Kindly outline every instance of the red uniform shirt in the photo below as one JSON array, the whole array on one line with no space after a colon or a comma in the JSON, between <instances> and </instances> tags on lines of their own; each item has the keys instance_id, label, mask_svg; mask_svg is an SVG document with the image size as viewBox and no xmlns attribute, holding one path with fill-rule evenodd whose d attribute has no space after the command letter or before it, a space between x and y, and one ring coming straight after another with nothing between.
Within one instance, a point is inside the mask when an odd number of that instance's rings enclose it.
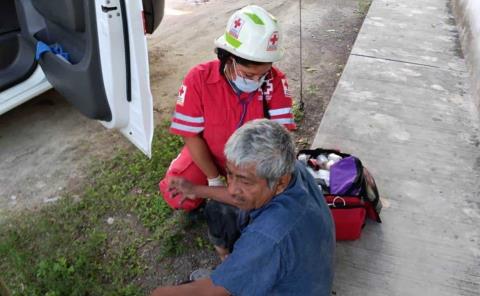
<instances>
[{"instance_id":1,"label":"red uniform shirt","mask_svg":"<svg viewBox=\"0 0 480 296\"><path fill-rule=\"evenodd\" d=\"M225 167L224 147L228 139L238 127L242 117L243 109L241 101L246 102L248 101L243 123L260 118L264 118L264 113L261 89L252 94L241 94L239 98L225 78L219 72L220 63L218 59L197 66L190 70L183 82L178 94L175 111L170 129L171 133L183 136L193 136L201 133L215 160L220 167ZM271 120L279 122L292 131L295 127L292 112L292 99L288 91L288 84L285 75L279 70L273 67L266 82L265 95Z\"/></svg>"}]
</instances>

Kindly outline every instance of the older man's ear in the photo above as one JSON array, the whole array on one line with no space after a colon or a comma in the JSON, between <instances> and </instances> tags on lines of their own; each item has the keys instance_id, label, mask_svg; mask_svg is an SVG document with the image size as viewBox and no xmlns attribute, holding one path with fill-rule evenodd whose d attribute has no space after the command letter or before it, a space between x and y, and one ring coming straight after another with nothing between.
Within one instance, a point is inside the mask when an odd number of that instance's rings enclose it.
<instances>
[{"instance_id":1,"label":"older man's ear","mask_svg":"<svg viewBox=\"0 0 480 296\"><path fill-rule=\"evenodd\" d=\"M283 192L288 186L290 182L292 176L291 174L287 174L280 177L280 178L275 191L274 195L277 195Z\"/></svg>"}]
</instances>

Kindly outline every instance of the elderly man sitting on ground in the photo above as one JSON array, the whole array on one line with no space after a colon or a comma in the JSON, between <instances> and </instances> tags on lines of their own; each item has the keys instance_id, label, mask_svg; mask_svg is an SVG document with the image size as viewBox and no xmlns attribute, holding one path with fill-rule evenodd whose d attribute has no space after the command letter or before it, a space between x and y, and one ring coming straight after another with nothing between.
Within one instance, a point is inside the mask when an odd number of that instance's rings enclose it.
<instances>
[{"instance_id":1,"label":"elderly man sitting on ground","mask_svg":"<svg viewBox=\"0 0 480 296\"><path fill-rule=\"evenodd\" d=\"M157 288L151 295L326 295L330 295L333 275L334 236L332 219L322 194L315 182L302 165L295 161L294 143L289 133L280 125L271 121L261 119L246 124L235 132L226 144L225 153L227 160L227 187L196 186L183 179L174 179L170 185L173 193L181 193L185 196L208 196L211 200L232 205L238 208L235 217L244 222L238 223L239 236L230 248L223 244L229 254L223 254L223 262L206 278L178 286ZM224 222L217 219L207 219L210 235L214 229ZM215 245L219 248L218 237L218 232L213 236ZM208 218L209 205L207 204L206 213Z\"/></svg>"}]
</instances>

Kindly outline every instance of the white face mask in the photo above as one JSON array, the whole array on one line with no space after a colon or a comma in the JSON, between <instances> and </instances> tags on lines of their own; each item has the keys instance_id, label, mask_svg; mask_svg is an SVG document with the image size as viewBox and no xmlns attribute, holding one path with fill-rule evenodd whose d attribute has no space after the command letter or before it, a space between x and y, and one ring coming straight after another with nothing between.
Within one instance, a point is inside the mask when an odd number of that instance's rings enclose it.
<instances>
[{"instance_id":1,"label":"white face mask","mask_svg":"<svg viewBox=\"0 0 480 296\"><path fill-rule=\"evenodd\" d=\"M261 87L265 80L266 74L261 77L258 81L242 77L238 74L238 72L236 68L236 63L237 62L233 61L233 65L236 77L235 79L231 80L235 87L241 91L247 93L253 92Z\"/></svg>"}]
</instances>

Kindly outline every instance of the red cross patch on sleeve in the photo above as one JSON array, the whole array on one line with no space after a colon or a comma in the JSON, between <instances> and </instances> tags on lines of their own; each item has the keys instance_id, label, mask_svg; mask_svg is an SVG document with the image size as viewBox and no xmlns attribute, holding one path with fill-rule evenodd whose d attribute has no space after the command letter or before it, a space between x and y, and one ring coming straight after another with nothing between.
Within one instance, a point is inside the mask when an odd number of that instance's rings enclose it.
<instances>
[{"instance_id":1,"label":"red cross patch on sleeve","mask_svg":"<svg viewBox=\"0 0 480 296\"><path fill-rule=\"evenodd\" d=\"M231 25L229 32L232 36L238 39L238 37L244 24L244 20L241 18L239 17L235 19Z\"/></svg>"},{"instance_id":2,"label":"red cross patch on sleeve","mask_svg":"<svg viewBox=\"0 0 480 296\"><path fill-rule=\"evenodd\" d=\"M285 78L283 79L282 80L282 84L284 92L284 95L287 97L291 97L291 95L288 88L288 83L286 78Z\"/></svg>"},{"instance_id":3,"label":"red cross patch on sleeve","mask_svg":"<svg viewBox=\"0 0 480 296\"><path fill-rule=\"evenodd\" d=\"M185 97L187 90L187 86L183 85L179 88L176 104L182 106L183 106L185 101Z\"/></svg>"}]
</instances>

